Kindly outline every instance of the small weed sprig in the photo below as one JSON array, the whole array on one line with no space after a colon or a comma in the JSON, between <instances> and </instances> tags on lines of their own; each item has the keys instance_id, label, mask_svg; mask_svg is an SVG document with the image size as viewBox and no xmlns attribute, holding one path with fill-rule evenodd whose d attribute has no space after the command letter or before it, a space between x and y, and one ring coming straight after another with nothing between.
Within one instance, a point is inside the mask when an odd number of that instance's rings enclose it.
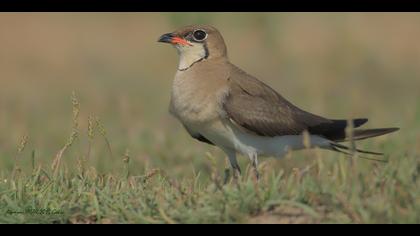
<instances>
[{"instance_id":1,"label":"small weed sprig","mask_svg":"<svg viewBox=\"0 0 420 236\"><path fill-rule=\"evenodd\" d=\"M14 167L12 172L12 176L14 180L16 174L20 172L19 161L21 153L23 152L28 142L29 137L27 136L29 135L23 135L21 139L20 140L17 150L17 152L14 158Z\"/></svg>"},{"instance_id":2,"label":"small weed sprig","mask_svg":"<svg viewBox=\"0 0 420 236\"><path fill-rule=\"evenodd\" d=\"M80 112L80 104L76 96L76 94L73 90L71 99L72 99L73 114L72 125L72 132L66 143L61 150L57 153L55 158L51 166L51 167L53 171L53 174L56 178L61 163L62 157L64 153L74 142L78 137L79 133L79 125L78 120Z\"/></svg>"},{"instance_id":3,"label":"small weed sprig","mask_svg":"<svg viewBox=\"0 0 420 236\"><path fill-rule=\"evenodd\" d=\"M104 126L99 118L100 117L96 117L95 119L96 125L100 134L102 135L106 143L108 151L109 151L111 158L112 160L113 158L113 154L112 150L111 145L108 138L107 139L107 134L106 130Z\"/></svg>"}]
</instances>

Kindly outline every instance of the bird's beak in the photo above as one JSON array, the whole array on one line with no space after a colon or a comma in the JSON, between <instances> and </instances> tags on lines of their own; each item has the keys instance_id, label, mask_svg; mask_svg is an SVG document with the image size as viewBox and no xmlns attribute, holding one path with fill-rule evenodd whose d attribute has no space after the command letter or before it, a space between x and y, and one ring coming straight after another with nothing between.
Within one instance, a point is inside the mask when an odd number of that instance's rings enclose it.
<instances>
[{"instance_id":1,"label":"bird's beak","mask_svg":"<svg viewBox=\"0 0 420 236\"><path fill-rule=\"evenodd\" d=\"M174 45L178 44L183 45L187 45L191 46L191 44L186 40L172 33L166 33L159 37L158 42L169 43L173 44Z\"/></svg>"}]
</instances>

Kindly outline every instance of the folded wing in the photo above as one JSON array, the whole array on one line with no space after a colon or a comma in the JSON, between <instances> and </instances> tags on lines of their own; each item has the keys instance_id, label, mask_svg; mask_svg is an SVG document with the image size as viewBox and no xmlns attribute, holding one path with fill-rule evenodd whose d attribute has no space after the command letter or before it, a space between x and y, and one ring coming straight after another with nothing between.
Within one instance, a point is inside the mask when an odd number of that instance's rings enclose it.
<instances>
[{"instance_id":1,"label":"folded wing","mask_svg":"<svg viewBox=\"0 0 420 236\"><path fill-rule=\"evenodd\" d=\"M261 136L268 136L299 135L305 130L312 134L322 136L332 140L337 139L342 139L347 125L347 120L333 120L318 116L300 109L285 99L275 91L262 82L240 70L236 66L232 71L228 80L229 92L222 104L224 110L229 119L233 120L237 124L243 128L251 132ZM367 122L367 119L353 119L354 127L358 127Z\"/></svg>"}]
</instances>

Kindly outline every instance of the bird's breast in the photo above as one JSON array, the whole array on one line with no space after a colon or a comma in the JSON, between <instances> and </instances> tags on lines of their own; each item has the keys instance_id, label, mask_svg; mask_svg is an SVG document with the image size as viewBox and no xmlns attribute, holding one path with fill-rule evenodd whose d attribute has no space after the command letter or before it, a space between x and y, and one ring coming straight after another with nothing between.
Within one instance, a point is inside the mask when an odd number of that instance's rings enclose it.
<instances>
[{"instance_id":1,"label":"bird's breast","mask_svg":"<svg viewBox=\"0 0 420 236\"><path fill-rule=\"evenodd\" d=\"M218 109L219 109L216 97L216 91L209 92L197 82L187 78L180 77L176 77L173 83L170 105L170 112L184 124L188 126L201 126L213 121L218 118Z\"/></svg>"}]
</instances>

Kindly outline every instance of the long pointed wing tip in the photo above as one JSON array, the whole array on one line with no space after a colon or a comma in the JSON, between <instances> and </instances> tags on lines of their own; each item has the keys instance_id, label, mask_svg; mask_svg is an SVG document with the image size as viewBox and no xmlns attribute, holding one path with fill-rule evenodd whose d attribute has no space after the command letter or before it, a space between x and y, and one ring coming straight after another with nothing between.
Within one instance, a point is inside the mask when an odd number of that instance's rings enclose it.
<instances>
[{"instance_id":1,"label":"long pointed wing tip","mask_svg":"<svg viewBox=\"0 0 420 236\"><path fill-rule=\"evenodd\" d=\"M391 127L393 128L389 128L390 132L395 132L400 130L400 128L396 127Z\"/></svg>"}]
</instances>

